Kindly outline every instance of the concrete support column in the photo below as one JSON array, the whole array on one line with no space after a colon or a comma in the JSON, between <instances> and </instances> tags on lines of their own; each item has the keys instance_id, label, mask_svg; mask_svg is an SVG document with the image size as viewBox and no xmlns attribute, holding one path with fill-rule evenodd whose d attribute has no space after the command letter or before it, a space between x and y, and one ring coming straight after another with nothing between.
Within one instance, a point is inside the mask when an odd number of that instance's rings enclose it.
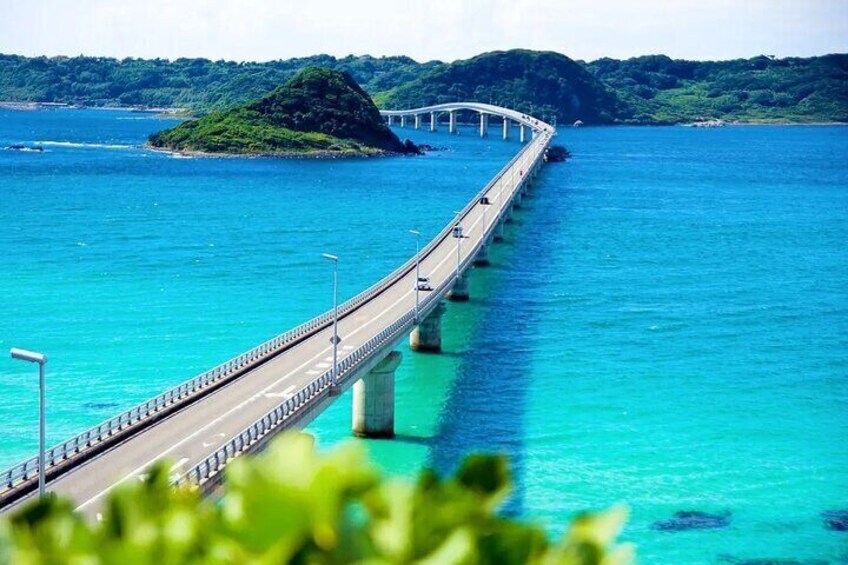
<instances>
[{"instance_id":1,"label":"concrete support column","mask_svg":"<svg viewBox=\"0 0 848 565\"><path fill-rule=\"evenodd\" d=\"M485 113L480 113L480 136L483 137L489 136L488 135L489 115Z\"/></svg>"},{"instance_id":2,"label":"concrete support column","mask_svg":"<svg viewBox=\"0 0 848 565\"><path fill-rule=\"evenodd\" d=\"M457 278L455 278L452 288L446 295L447 300L458 302L468 301L470 297L469 288L469 281L467 275L464 273Z\"/></svg>"},{"instance_id":3,"label":"concrete support column","mask_svg":"<svg viewBox=\"0 0 848 565\"><path fill-rule=\"evenodd\" d=\"M530 140L535 139L536 135L536 130L532 129L531 128L530 136Z\"/></svg>"},{"instance_id":4,"label":"concrete support column","mask_svg":"<svg viewBox=\"0 0 848 565\"><path fill-rule=\"evenodd\" d=\"M449 111L449 134L453 134L457 133L457 126L456 111Z\"/></svg>"},{"instance_id":5,"label":"concrete support column","mask_svg":"<svg viewBox=\"0 0 848 565\"><path fill-rule=\"evenodd\" d=\"M474 266L486 266L490 265L489 252L489 242L487 241L482 244L477 253L474 260Z\"/></svg>"},{"instance_id":6,"label":"concrete support column","mask_svg":"<svg viewBox=\"0 0 848 565\"><path fill-rule=\"evenodd\" d=\"M521 190L517 191L513 199L513 207L517 209L520 209L522 205L522 195Z\"/></svg>"},{"instance_id":7,"label":"concrete support column","mask_svg":"<svg viewBox=\"0 0 848 565\"><path fill-rule=\"evenodd\" d=\"M393 125L394 120L394 116L392 115L388 115L388 125L391 126Z\"/></svg>"},{"instance_id":8,"label":"concrete support column","mask_svg":"<svg viewBox=\"0 0 848 565\"><path fill-rule=\"evenodd\" d=\"M424 352L441 352L441 319L447 308L444 302L440 302L433 311L416 326L412 331L410 335L410 348L415 351Z\"/></svg>"},{"instance_id":9,"label":"concrete support column","mask_svg":"<svg viewBox=\"0 0 848 565\"><path fill-rule=\"evenodd\" d=\"M405 115L401 115L400 118L400 125L402 128L406 127L406 117Z\"/></svg>"},{"instance_id":10,"label":"concrete support column","mask_svg":"<svg viewBox=\"0 0 848 565\"><path fill-rule=\"evenodd\" d=\"M421 116L419 114L415 114L414 117L414 126L415 130L420 129L421 120Z\"/></svg>"},{"instance_id":11,"label":"concrete support column","mask_svg":"<svg viewBox=\"0 0 848 565\"><path fill-rule=\"evenodd\" d=\"M522 124L520 126L520 142L523 143L526 141L526 126Z\"/></svg>"},{"instance_id":12,"label":"concrete support column","mask_svg":"<svg viewBox=\"0 0 848 565\"><path fill-rule=\"evenodd\" d=\"M504 222L500 221L495 226L492 240L495 242L500 242L504 241Z\"/></svg>"},{"instance_id":13,"label":"concrete support column","mask_svg":"<svg viewBox=\"0 0 848 565\"><path fill-rule=\"evenodd\" d=\"M392 351L366 375L355 383L353 390L352 430L355 436L373 438L394 438L394 405L395 371L403 357L399 351Z\"/></svg>"},{"instance_id":14,"label":"concrete support column","mask_svg":"<svg viewBox=\"0 0 848 565\"><path fill-rule=\"evenodd\" d=\"M512 217L514 211L513 206L511 201L506 207L504 211L503 218L503 223L510 223L514 222Z\"/></svg>"},{"instance_id":15,"label":"concrete support column","mask_svg":"<svg viewBox=\"0 0 848 565\"><path fill-rule=\"evenodd\" d=\"M437 129L437 113L435 112L431 112L430 115L430 131L434 133Z\"/></svg>"},{"instance_id":16,"label":"concrete support column","mask_svg":"<svg viewBox=\"0 0 848 565\"><path fill-rule=\"evenodd\" d=\"M510 120L504 116L503 121L503 131L502 135L504 141L509 139L510 131Z\"/></svg>"}]
</instances>

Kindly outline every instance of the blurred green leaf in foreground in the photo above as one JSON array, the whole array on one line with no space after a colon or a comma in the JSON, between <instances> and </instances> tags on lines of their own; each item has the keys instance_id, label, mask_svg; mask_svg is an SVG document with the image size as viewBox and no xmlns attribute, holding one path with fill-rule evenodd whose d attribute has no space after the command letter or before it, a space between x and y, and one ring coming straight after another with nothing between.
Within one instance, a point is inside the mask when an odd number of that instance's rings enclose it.
<instances>
[{"instance_id":1,"label":"blurred green leaf in foreground","mask_svg":"<svg viewBox=\"0 0 848 565\"><path fill-rule=\"evenodd\" d=\"M273 442L261 456L236 459L229 465L221 498L202 499L197 489L171 488L166 464L157 465L143 482L129 481L115 489L103 508L103 522L91 523L73 511L71 502L54 496L33 504L0 521L0 563L28 564L51 563L143 565L231 563L278 564L282 563L453 564L492 563L514 564L618 565L632 562L632 547L613 543L627 515L623 508L578 517L560 542L550 542L542 528L497 515L496 511L510 490L510 478L504 457L473 455L467 458L453 477L442 479L425 470L415 484L381 477L360 444L349 443L324 454L316 454L309 435L287 434Z\"/></svg>"}]
</instances>

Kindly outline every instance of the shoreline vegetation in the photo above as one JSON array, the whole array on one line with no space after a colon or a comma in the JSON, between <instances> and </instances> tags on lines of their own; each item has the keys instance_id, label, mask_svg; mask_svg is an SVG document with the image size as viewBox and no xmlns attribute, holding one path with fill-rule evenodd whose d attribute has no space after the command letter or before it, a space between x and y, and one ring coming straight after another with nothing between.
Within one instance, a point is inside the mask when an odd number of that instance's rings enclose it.
<instances>
[{"instance_id":1,"label":"shoreline vegetation","mask_svg":"<svg viewBox=\"0 0 848 565\"><path fill-rule=\"evenodd\" d=\"M437 61L419 63L408 57L351 56L340 58L324 55L259 63L180 58L175 60L90 57L28 57L0 54L0 99L23 105L34 101L44 105L64 104L91 107L127 107L138 110L163 109L173 116L186 111L198 116L234 108L259 97L293 77L299 70L314 65L348 73L383 108L408 108L463 99L491 102L565 125L579 120L588 125L624 124L643 125L689 124L700 119L750 123L848 123L848 54L834 54L815 57L778 59L767 56L725 61L689 61L654 55L618 60L606 58L590 62L575 60L554 52L513 50L487 53L447 64Z\"/></svg>"},{"instance_id":2,"label":"shoreline vegetation","mask_svg":"<svg viewBox=\"0 0 848 565\"><path fill-rule=\"evenodd\" d=\"M384 122L372 100L347 73L316 67L310 67L301 71L286 83L255 101L224 111L214 112L198 119L186 121L175 127L150 135L148 146L194 156L239 155L278 157L326 158L413 154L421 153L410 140L402 142Z\"/></svg>"}]
</instances>

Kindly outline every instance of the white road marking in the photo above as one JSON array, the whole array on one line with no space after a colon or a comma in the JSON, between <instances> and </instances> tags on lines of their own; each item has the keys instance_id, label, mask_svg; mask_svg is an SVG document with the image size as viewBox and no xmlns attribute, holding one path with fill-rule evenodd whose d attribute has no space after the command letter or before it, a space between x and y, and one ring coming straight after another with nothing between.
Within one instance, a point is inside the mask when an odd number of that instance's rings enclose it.
<instances>
[{"instance_id":1,"label":"white road marking","mask_svg":"<svg viewBox=\"0 0 848 565\"><path fill-rule=\"evenodd\" d=\"M296 385L292 385L288 387L288 388L281 392L271 392L263 394L267 398L287 398L292 396L292 392L296 387Z\"/></svg>"},{"instance_id":2,"label":"white road marking","mask_svg":"<svg viewBox=\"0 0 848 565\"><path fill-rule=\"evenodd\" d=\"M224 432L216 434L212 437L212 441L202 443L203 447L210 447L220 442L220 440L227 436Z\"/></svg>"},{"instance_id":3,"label":"white road marking","mask_svg":"<svg viewBox=\"0 0 848 565\"><path fill-rule=\"evenodd\" d=\"M353 350L354 348L354 346L350 345L349 345L342 346L342 349L346 351Z\"/></svg>"},{"instance_id":4,"label":"white road marking","mask_svg":"<svg viewBox=\"0 0 848 565\"><path fill-rule=\"evenodd\" d=\"M312 369L305 372L305 374L310 375L317 375L321 373L320 371Z\"/></svg>"},{"instance_id":5,"label":"white road marking","mask_svg":"<svg viewBox=\"0 0 848 565\"><path fill-rule=\"evenodd\" d=\"M334 359L333 358L332 356L329 356L323 359L325 360L323 361L330 362Z\"/></svg>"},{"instance_id":6,"label":"white road marking","mask_svg":"<svg viewBox=\"0 0 848 565\"><path fill-rule=\"evenodd\" d=\"M317 363L315 366L315 367L323 369L329 368L331 364L324 362L321 363Z\"/></svg>"},{"instance_id":7,"label":"white road marking","mask_svg":"<svg viewBox=\"0 0 848 565\"><path fill-rule=\"evenodd\" d=\"M172 473L180 469L185 463L189 461L189 457L186 457L181 459L175 464L170 468L169 472Z\"/></svg>"},{"instance_id":8,"label":"white road marking","mask_svg":"<svg viewBox=\"0 0 848 565\"><path fill-rule=\"evenodd\" d=\"M76 510L82 510L93 502L99 499L116 486L137 475L156 461L196 437L254 400L257 394L246 400L231 408L151 459L116 482L112 484L77 506ZM350 332L350 336L357 334L384 316L389 311L415 293L412 288L396 301L367 321ZM332 344L293 370L276 380L258 393L260 395L272 389L291 376L313 363L315 359L332 349ZM448 253L432 268L431 272L436 272L447 261L456 257L452 254ZM471 224L469 232L482 218L480 217Z\"/></svg>"}]
</instances>

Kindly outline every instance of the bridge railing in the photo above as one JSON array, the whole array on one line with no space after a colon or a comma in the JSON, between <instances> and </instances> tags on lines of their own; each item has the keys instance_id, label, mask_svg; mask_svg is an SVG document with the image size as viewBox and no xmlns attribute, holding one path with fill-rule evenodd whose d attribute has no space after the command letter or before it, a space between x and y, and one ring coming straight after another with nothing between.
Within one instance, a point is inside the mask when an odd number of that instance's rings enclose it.
<instances>
[{"instance_id":1,"label":"bridge railing","mask_svg":"<svg viewBox=\"0 0 848 565\"><path fill-rule=\"evenodd\" d=\"M332 383L332 368L302 388L291 397L264 415L209 456L189 470L175 482L179 484L186 483L200 485L219 473L231 459L247 451L259 440L268 434L286 426L286 422L300 410L305 410L321 401L327 395ZM344 357L337 365L340 380L344 381L358 366L368 359L369 355L408 330L415 322L415 311L408 311L364 344ZM453 279L448 277L419 303L420 310L425 312L445 295L453 283ZM525 153L521 151L465 208L470 209L479 202L479 196L486 193ZM487 229L475 246L474 252L468 253L460 264L460 270L464 270L473 262L476 250L481 246L491 230ZM539 144L539 152L534 159L534 163L549 140L544 138ZM440 234L429 243L437 245L444 239ZM454 226L452 221L442 233L449 234ZM405 265L397 270L405 270ZM529 144L524 150L531 149Z\"/></svg>"},{"instance_id":2,"label":"bridge railing","mask_svg":"<svg viewBox=\"0 0 848 565\"><path fill-rule=\"evenodd\" d=\"M108 443L115 435L141 423L146 422L164 410L190 401L212 385L240 374L246 369L272 357L293 344L326 327L332 322L334 313L330 310L239 355L206 371L75 436L46 450L45 455L45 471L47 472L95 447ZM343 317L393 284L413 269L415 265L414 256L381 280L343 303L339 307L339 315ZM34 479L39 473L38 457L34 456L19 463L0 473L0 495ZM536 146L535 140L522 148L475 197L460 211L459 218L463 219L477 203L480 196L484 194L508 172L515 162ZM451 232L454 224L453 220L421 250L421 258L428 256Z\"/></svg>"},{"instance_id":3,"label":"bridge railing","mask_svg":"<svg viewBox=\"0 0 848 565\"><path fill-rule=\"evenodd\" d=\"M188 470L176 483L202 484L215 475L233 458L247 451L261 438L283 426L299 411L307 409L324 398L332 385L332 368L302 388L296 393L235 436L207 458ZM414 311L408 311L361 346L342 359L338 365L340 381L344 381L359 365L368 360L370 354L392 341L400 334L404 334L415 322ZM452 279L446 279L420 303L420 308L425 311L435 302L440 301L452 283Z\"/></svg>"}]
</instances>

